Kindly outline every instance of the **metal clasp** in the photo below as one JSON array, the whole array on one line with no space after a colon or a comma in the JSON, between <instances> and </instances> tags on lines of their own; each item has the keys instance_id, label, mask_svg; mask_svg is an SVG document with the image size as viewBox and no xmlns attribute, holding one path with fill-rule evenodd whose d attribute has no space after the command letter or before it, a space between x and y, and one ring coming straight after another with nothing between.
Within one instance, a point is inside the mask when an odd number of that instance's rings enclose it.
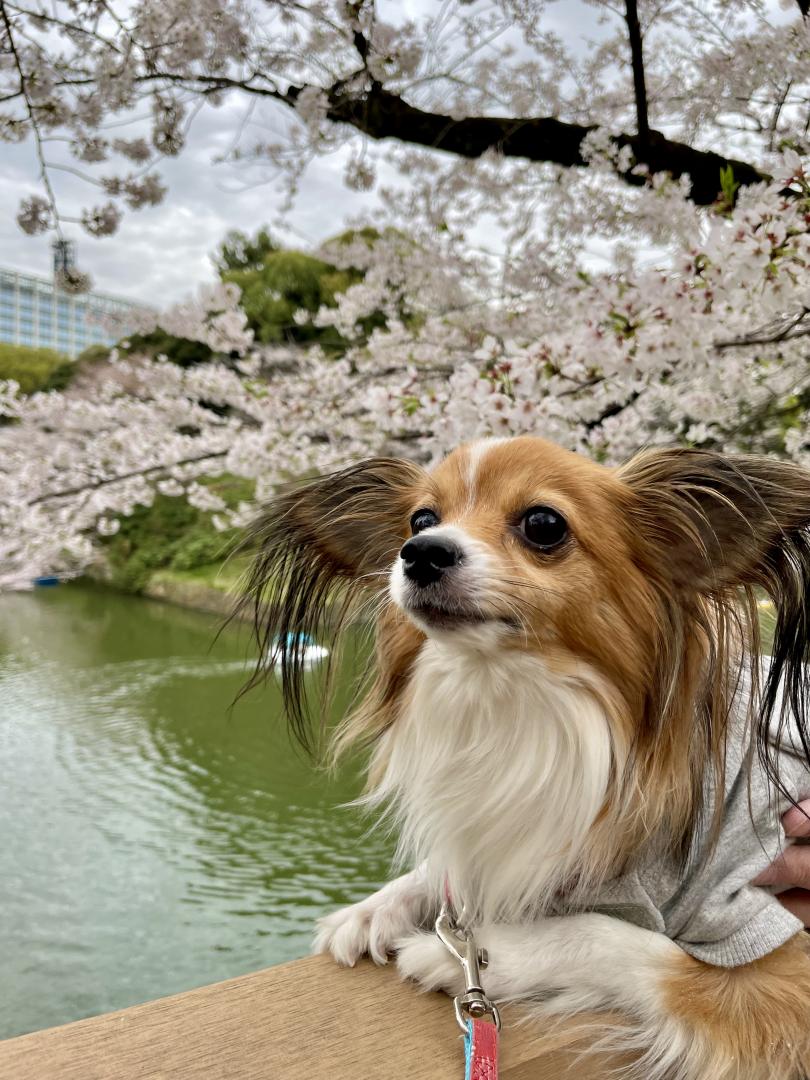
<instances>
[{"instance_id":1,"label":"metal clasp","mask_svg":"<svg viewBox=\"0 0 810 1080\"><path fill-rule=\"evenodd\" d=\"M480 969L486 968L488 960L486 951L478 948L471 931L457 925L450 912L449 905L444 903L435 924L435 931L439 939L457 960L461 965L465 982L465 993L454 998L454 1005L457 1022L463 1033L467 1034L467 1024L465 1015L476 1020L489 1015L499 1031L501 1023L498 1007L486 995L480 983Z\"/></svg>"}]
</instances>

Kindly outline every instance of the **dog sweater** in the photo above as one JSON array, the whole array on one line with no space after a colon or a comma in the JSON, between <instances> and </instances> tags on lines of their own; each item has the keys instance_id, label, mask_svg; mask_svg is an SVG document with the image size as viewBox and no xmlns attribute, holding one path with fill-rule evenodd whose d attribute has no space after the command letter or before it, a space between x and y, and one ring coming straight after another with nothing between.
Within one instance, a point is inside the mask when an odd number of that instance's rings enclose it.
<instances>
[{"instance_id":1,"label":"dog sweater","mask_svg":"<svg viewBox=\"0 0 810 1080\"><path fill-rule=\"evenodd\" d=\"M748 687L743 684L735 703L735 718L730 727L721 825L715 848L710 847L714 795L707 789L701 824L685 867L674 855L661 854L663 847L653 841L628 872L603 884L584 904L586 909L601 912L667 935L692 956L716 966L733 967L749 963L773 951L804 928L800 920L783 908L770 890L749 883L767 868L787 843L779 818L791 804L783 794L773 791L749 738L745 737ZM787 724L779 744L782 781L796 801L810 797L810 771L802 755L798 733Z\"/></svg>"}]
</instances>

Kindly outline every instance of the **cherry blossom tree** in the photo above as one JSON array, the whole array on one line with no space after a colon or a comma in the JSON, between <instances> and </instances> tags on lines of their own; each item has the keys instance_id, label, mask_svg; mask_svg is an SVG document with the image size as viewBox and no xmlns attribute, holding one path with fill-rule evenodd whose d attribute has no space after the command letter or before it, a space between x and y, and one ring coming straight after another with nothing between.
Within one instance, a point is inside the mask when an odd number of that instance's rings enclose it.
<instances>
[{"instance_id":1,"label":"cherry blossom tree","mask_svg":"<svg viewBox=\"0 0 810 1080\"><path fill-rule=\"evenodd\" d=\"M95 235L111 232L123 212L162 198L159 157L180 152L196 111L231 94L288 118L283 138L251 142L248 122L230 156L287 180L290 195L312 155L339 150L346 160L345 182L358 190L375 188L381 228L374 244L358 238L318 253L334 265L361 269L364 276L315 317L349 343L344 354L252 346L235 290L218 286L156 318L163 330L207 343L221 357L185 370L164 360L114 356L96 391L22 396L12 383L0 389L0 566L7 577L46 571L77 572L94 557L95 537L115 531L122 516L160 492L186 498L224 528L248 521L256 504L225 507L202 481L224 472L253 479L258 502L280 481L381 451L431 459L464 439L531 431L612 463L650 442L761 450L805 458L810 450L810 380L805 339L810 335L810 187L805 170L810 110L810 36L799 8L703 0L581 5L592 42L565 41L553 28L554 4L531 0L425 3L422 15L405 17L395 4L141 0L119 10L106 0L19 4L0 1L0 130L7 139L31 138L42 190L28 197L17 219L31 233L74 219ZM54 179L64 167L80 170L107 200L95 208L62 209ZM109 123L132 117L141 134L111 138ZM369 315L383 312L386 323L369 332ZM121 173L116 163L127 159L139 168ZM148 132L135 114L150 110Z\"/></svg>"}]
</instances>

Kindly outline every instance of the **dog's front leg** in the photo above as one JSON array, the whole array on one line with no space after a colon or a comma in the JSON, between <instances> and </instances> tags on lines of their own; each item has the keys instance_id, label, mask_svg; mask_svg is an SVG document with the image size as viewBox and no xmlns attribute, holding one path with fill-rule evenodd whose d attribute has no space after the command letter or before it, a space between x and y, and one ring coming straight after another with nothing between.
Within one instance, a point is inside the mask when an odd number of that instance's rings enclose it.
<instances>
[{"instance_id":1,"label":"dog's front leg","mask_svg":"<svg viewBox=\"0 0 810 1080\"><path fill-rule=\"evenodd\" d=\"M423 868L419 867L389 883L366 899L335 912L319 920L314 946L315 953L331 953L338 963L352 967L360 957L368 954L376 964L385 964L397 941L423 925L433 913L434 898L429 890Z\"/></svg>"},{"instance_id":2,"label":"dog's front leg","mask_svg":"<svg viewBox=\"0 0 810 1080\"><path fill-rule=\"evenodd\" d=\"M631 1049L639 1051L641 1060L626 1078L650 1080L742 1080L742 1074L725 1070L726 1061L713 1073L706 1068L706 1057L689 1040L695 1033L672 1015L667 986L680 961L694 962L674 943L662 935L595 913L543 919L537 922L516 925L496 924L474 929L475 942L488 951L488 965L482 973L482 984L488 996L498 1003L524 1002L544 1018L605 1010L620 1010L630 1019L627 1025L611 1025L596 1033L596 1040L603 1049ZM434 934L416 932L397 943L397 964L401 973L427 989L441 989L455 995L464 991L459 964ZM752 1072L744 1080L765 1080L764 1074Z\"/></svg>"},{"instance_id":3,"label":"dog's front leg","mask_svg":"<svg viewBox=\"0 0 810 1080\"><path fill-rule=\"evenodd\" d=\"M685 954L673 942L661 935L597 913L543 919L533 923L488 925L474 931L477 944L487 949L490 963L481 976L487 993L496 1000L519 1001L552 994L565 996L570 1003L582 1001L576 1008L631 1007L646 1009L657 993L661 973ZM461 986L459 964L433 934L417 931L396 943L400 973L428 988L457 993Z\"/></svg>"},{"instance_id":4,"label":"dog's front leg","mask_svg":"<svg viewBox=\"0 0 810 1080\"><path fill-rule=\"evenodd\" d=\"M623 1075L652 1080L796 1080L810 1074L810 956L801 934L765 957L749 965L728 969L714 967L696 960L663 935L600 914L592 913L543 919L531 924L484 926L474 931L477 944L488 949L489 964L482 974L483 988L495 1002L528 1002L538 1014L564 1016L603 1010L619 1011L626 1023L607 1022L595 1041L601 1049L631 1049L638 1054L635 1066ZM397 943L399 971L428 989L442 989L454 994L463 990L459 964L434 935L418 931Z\"/></svg>"}]
</instances>

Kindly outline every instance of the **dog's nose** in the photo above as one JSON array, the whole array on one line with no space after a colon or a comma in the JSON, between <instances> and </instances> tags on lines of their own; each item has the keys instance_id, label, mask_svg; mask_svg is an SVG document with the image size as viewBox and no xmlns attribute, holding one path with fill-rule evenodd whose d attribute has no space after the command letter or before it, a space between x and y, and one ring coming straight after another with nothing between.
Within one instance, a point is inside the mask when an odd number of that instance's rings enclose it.
<instances>
[{"instance_id":1,"label":"dog's nose","mask_svg":"<svg viewBox=\"0 0 810 1080\"><path fill-rule=\"evenodd\" d=\"M422 534L414 537L403 546L400 553L406 577L418 585L424 586L438 581L447 569L459 563L462 557L461 549L450 539L435 535Z\"/></svg>"}]
</instances>

